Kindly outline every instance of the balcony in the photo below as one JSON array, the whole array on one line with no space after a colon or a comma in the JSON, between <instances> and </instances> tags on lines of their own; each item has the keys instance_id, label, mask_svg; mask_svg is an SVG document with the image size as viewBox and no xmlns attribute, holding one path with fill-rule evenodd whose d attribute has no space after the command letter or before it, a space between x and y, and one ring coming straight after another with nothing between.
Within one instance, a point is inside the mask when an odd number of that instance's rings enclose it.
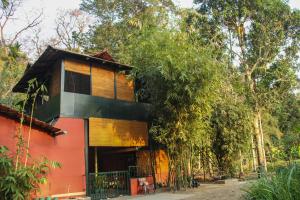
<instances>
[{"instance_id":1,"label":"balcony","mask_svg":"<svg viewBox=\"0 0 300 200\"><path fill-rule=\"evenodd\" d=\"M147 121L149 117L151 107L150 104L134 102L125 101L116 99L112 99L101 97L82 94L66 92L62 92L60 95L56 96L51 99L46 103L38 107L35 112L34 116L41 120L46 121L50 121L58 116L63 117L70 117L87 119L91 117L107 118L114 119L121 119L143 121Z\"/></svg>"}]
</instances>

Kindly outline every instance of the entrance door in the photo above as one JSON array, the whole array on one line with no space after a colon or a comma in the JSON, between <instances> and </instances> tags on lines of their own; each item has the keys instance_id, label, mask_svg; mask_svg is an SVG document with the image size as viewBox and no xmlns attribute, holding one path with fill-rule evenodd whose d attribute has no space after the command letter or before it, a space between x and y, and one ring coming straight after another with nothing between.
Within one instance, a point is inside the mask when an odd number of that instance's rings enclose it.
<instances>
[{"instance_id":1,"label":"entrance door","mask_svg":"<svg viewBox=\"0 0 300 200\"><path fill-rule=\"evenodd\" d=\"M131 166L135 166L137 162L136 161L136 153L135 148L117 148L97 147L89 147L89 153L88 157L89 159L88 163L89 167L89 173L103 172L120 171L128 171L128 167Z\"/></svg>"},{"instance_id":2,"label":"entrance door","mask_svg":"<svg viewBox=\"0 0 300 200\"><path fill-rule=\"evenodd\" d=\"M136 165L136 153L135 148L130 148L96 147L89 147L89 171L88 184L87 184L89 196L94 200L116 197L122 195L129 195L130 191L129 182L129 175L128 170L129 166L133 166Z\"/></svg>"}]
</instances>

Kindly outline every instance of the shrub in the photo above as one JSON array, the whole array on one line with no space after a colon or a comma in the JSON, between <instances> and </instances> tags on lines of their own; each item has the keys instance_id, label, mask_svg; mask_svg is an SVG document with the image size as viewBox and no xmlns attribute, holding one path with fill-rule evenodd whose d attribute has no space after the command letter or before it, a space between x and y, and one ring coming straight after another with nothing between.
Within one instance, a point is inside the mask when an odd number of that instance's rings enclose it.
<instances>
[{"instance_id":1,"label":"shrub","mask_svg":"<svg viewBox=\"0 0 300 200\"><path fill-rule=\"evenodd\" d=\"M37 191L39 188L39 184L42 184L46 182L46 177L49 172L50 168L60 167L60 164L56 162L52 162L44 158L40 161L34 161L30 164L26 166L20 163L19 167L15 167L14 158L6 146L0 146L0 200L18 200L29 199L31 193Z\"/></svg>"},{"instance_id":2,"label":"shrub","mask_svg":"<svg viewBox=\"0 0 300 200\"><path fill-rule=\"evenodd\" d=\"M259 200L296 200L300 199L300 166L295 164L294 164L286 168L278 169L275 175L271 177L264 177L258 180L257 182L250 186L249 190L246 191L246 199Z\"/></svg>"}]
</instances>

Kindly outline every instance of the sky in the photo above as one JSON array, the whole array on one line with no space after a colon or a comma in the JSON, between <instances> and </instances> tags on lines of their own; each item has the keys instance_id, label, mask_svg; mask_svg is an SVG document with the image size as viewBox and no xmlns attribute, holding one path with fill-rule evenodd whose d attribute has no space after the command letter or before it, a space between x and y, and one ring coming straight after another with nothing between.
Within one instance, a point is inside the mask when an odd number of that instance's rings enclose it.
<instances>
[{"instance_id":1,"label":"sky","mask_svg":"<svg viewBox=\"0 0 300 200\"><path fill-rule=\"evenodd\" d=\"M11 33L15 32L23 27L28 18L31 18L39 14L42 10L43 14L43 18L42 22L40 26L42 30L42 39L46 39L55 33L54 29L55 25L55 19L59 10L62 9L74 9L79 8L79 3L80 5L81 0L23 0L23 4L17 12L16 20L7 27L7 33ZM188 8L193 7L192 0L174 0L175 3L181 7ZM290 0L290 5L292 8L296 8L300 9L300 0Z\"/></svg>"}]
</instances>

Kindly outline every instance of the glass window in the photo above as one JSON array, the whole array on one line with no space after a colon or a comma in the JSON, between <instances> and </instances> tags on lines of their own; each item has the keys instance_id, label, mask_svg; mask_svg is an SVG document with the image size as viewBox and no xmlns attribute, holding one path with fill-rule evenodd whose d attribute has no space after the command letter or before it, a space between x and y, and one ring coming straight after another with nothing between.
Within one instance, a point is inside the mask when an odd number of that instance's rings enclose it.
<instances>
[{"instance_id":1,"label":"glass window","mask_svg":"<svg viewBox=\"0 0 300 200\"><path fill-rule=\"evenodd\" d=\"M90 75L86 75L74 72L69 71L65 71L65 79L64 90L67 92L78 93L82 94L86 94L90 95Z\"/></svg>"}]
</instances>

